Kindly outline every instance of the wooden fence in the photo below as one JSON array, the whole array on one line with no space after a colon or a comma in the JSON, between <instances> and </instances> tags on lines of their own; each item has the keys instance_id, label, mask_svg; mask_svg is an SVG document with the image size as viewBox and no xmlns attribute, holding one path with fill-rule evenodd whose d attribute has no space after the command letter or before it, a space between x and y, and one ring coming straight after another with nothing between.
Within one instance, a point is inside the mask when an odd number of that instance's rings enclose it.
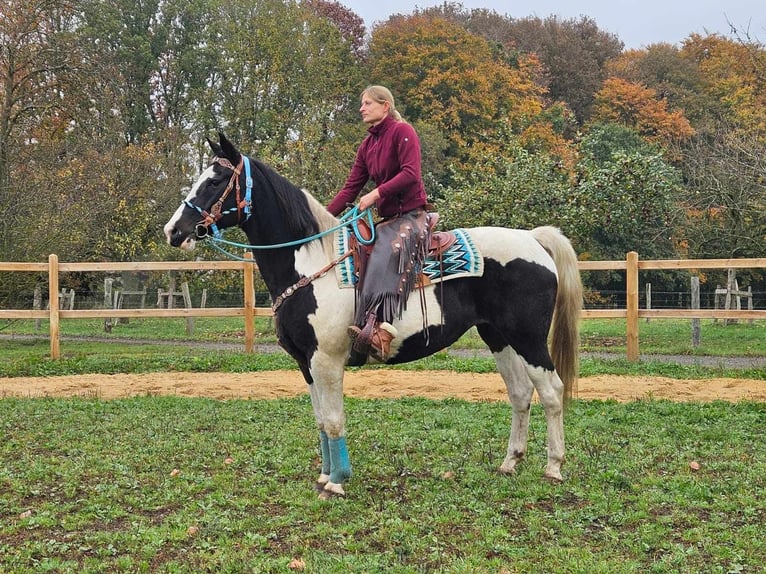
<instances>
[{"instance_id":1,"label":"wooden fence","mask_svg":"<svg viewBox=\"0 0 766 574\"><path fill-rule=\"evenodd\" d=\"M141 262L119 263L60 263L56 254L51 254L47 263L0 262L0 271L48 273L50 307L46 310L0 310L0 319L48 319L50 323L50 354L53 359L60 358L60 320L80 318L165 317L221 317L232 316L244 318L246 353L254 352L254 317L272 315L271 308L255 307L254 282L255 264L247 261ZM234 270L243 272L244 307L236 308L112 309L64 310L59 308L59 273L76 272L202 271L207 270ZM588 309L583 312L583 318L626 318L626 351L628 360L637 361L639 356L639 318L672 318L755 319L766 320L766 310L710 309L639 309L639 271L656 270L745 269L766 269L766 258L693 260L639 260L637 252L629 252L625 261L579 261L579 271L625 270L626 274L626 307L622 309Z\"/></svg>"}]
</instances>

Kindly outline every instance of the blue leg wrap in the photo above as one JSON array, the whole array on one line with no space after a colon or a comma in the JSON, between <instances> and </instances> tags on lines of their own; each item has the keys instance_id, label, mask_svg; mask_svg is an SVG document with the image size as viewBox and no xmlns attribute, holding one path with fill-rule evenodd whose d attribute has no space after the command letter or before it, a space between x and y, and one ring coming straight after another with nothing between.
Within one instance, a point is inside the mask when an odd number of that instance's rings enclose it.
<instances>
[{"instance_id":1,"label":"blue leg wrap","mask_svg":"<svg viewBox=\"0 0 766 574\"><path fill-rule=\"evenodd\" d=\"M319 435L320 439L321 459L321 473L326 475L330 475L331 463L331 456L330 452L329 439L325 431L320 431Z\"/></svg>"},{"instance_id":2,"label":"blue leg wrap","mask_svg":"<svg viewBox=\"0 0 766 574\"><path fill-rule=\"evenodd\" d=\"M352 471L348 452L345 437L339 437L338 439L328 439L331 463L330 481L334 483L341 484L351 477Z\"/></svg>"}]
</instances>

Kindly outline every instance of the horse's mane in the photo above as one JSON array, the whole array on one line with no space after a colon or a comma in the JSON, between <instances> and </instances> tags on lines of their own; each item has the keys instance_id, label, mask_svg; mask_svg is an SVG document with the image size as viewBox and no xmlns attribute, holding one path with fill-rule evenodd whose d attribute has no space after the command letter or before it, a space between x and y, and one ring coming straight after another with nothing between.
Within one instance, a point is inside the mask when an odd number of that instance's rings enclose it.
<instances>
[{"instance_id":1,"label":"horse's mane","mask_svg":"<svg viewBox=\"0 0 766 574\"><path fill-rule=\"evenodd\" d=\"M338 225L338 219L328 212L324 206L307 191L300 188L295 185L268 165L255 159L251 159L254 166L271 189L277 202L281 220L294 238L307 238ZM323 246L331 254L334 247L332 235L323 237Z\"/></svg>"},{"instance_id":2,"label":"horse's mane","mask_svg":"<svg viewBox=\"0 0 766 574\"><path fill-rule=\"evenodd\" d=\"M320 231L320 223L317 216L317 209L312 209L309 199L318 205L320 204L269 166L260 161L252 159L254 165L272 191L277 202L281 215L281 219L286 225L292 235L305 237L313 235Z\"/></svg>"}]
</instances>

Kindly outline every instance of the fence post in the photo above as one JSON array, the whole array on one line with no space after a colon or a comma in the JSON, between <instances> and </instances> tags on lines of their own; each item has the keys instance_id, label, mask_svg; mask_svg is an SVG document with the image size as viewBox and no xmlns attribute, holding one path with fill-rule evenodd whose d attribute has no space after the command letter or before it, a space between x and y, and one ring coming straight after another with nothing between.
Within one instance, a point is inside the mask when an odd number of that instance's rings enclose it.
<instances>
[{"instance_id":1,"label":"fence post","mask_svg":"<svg viewBox=\"0 0 766 574\"><path fill-rule=\"evenodd\" d=\"M693 276L691 279L691 308L694 310L700 310L700 286L699 277ZM700 347L701 337L700 318L696 317L692 319L692 343L694 349Z\"/></svg>"},{"instance_id":2,"label":"fence post","mask_svg":"<svg viewBox=\"0 0 766 574\"><path fill-rule=\"evenodd\" d=\"M42 292L40 284L36 284L34 288L33 297L33 310L40 310L43 308L42 301ZM41 321L39 318L35 320L35 330L39 331L41 327Z\"/></svg>"},{"instance_id":3,"label":"fence post","mask_svg":"<svg viewBox=\"0 0 766 574\"><path fill-rule=\"evenodd\" d=\"M652 308L652 284L647 282L645 289L646 304L645 306L648 311ZM647 316L645 320L648 324L650 322L650 318Z\"/></svg>"},{"instance_id":4,"label":"fence post","mask_svg":"<svg viewBox=\"0 0 766 574\"><path fill-rule=\"evenodd\" d=\"M626 269L626 339L627 361L637 361L639 357L638 328L638 313L639 293L638 270L638 252L631 251L627 254Z\"/></svg>"},{"instance_id":5,"label":"fence post","mask_svg":"<svg viewBox=\"0 0 766 574\"><path fill-rule=\"evenodd\" d=\"M245 255L245 262L243 263L244 305L245 337L245 353L253 353L254 349L255 329L255 317L254 310L255 304L254 281L254 266L252 253L248 251Z\"/></svg>"},{"instance_id":6,"label":"fence post","mask_svg":"<svg viewBox=\"0 0 766 574\"><path fill-rule=\"evenodd\" d=\"M184 281L181 285L181 289L182 295L184 300L185 308L189 309L193 308L188 282ZM188 336L192 336L194 331L194 317L187 317L186 322L186 332Z\"/></svg>"},{"instance_id":7,"label":"fence post","mask_svg":"<svg viewBox=\"0 0 766 574\"><path fill-rule=\"evenodd\" d=\"M59 319L60 321L59 296L59 262L56 254L49 254L49 303L50 325L50 351L52 359L60 359L60 343L59 338L60 330Z\"/></svg>"}]
</instances>

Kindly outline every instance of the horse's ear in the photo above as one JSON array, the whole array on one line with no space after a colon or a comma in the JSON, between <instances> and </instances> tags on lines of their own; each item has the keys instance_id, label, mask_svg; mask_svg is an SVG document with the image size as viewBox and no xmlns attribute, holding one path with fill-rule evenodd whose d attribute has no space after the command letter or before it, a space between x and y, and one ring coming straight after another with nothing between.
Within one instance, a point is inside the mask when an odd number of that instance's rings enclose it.
<instances>
[{"instance_id":1,"label":"horse's ear","mask_svg":"<svg viewBox=\"0 0 766 574\"><path fill-rule=\"evenodd\" d=\"M215 142L208 137L206 137L208 143L214 155L214 156L218 156L222 155L223 151L220 145L216 142Z\"/></svg>"},{"instance_id":2,"label":"horse's ear","mask_svg":"<svg viewBox=\"0 0 766 574\"><path fill-rule=\"evenodd\" d=\"M222 151L222 157L225 157L231 161L234 165L238 164L241 156L239 152L236 148L226 137L221 131L219 137L220 146Z\"/></svg>"}]
</instances>

